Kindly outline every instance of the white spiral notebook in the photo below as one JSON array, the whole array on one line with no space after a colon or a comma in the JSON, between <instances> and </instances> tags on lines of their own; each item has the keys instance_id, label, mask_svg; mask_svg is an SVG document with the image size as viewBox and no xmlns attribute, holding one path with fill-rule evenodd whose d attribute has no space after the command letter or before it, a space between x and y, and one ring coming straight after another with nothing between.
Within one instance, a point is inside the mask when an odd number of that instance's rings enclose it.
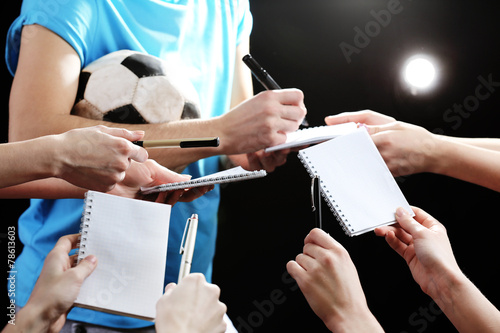
<instances>
[{"instance_id":1,"label":"white spiral notebook","mask_svg":"<svg viewBox=\"0 0 500 333\"><path fill-rule=\"evenodd\" d=\"M75 302L75 306L153 321L156 313L155 307L157 302L163 294L169 224L171 206L164 204L126 198L98 192L87 191L82 218L77 263L90 254L96 255L98 262L96 269L83 283L79 294Z\"/></svg>"},{"instance_id":2,"label":"white spiral notebook","mask_svg":"<svg viewBox=\"0 0 500 333\"><path fill-rule=\"evenodd\" d=\"M234 182L258 178L266 176L267 174L265 170L252 171L248 171L239 166L219 172L187 181L163 184L152 187L145 187L140 189L144 194L148 194L157 192L177 190L217 184Z\"/></svg>"},{"instance_id":3,"label":"white spiral notebook","mask_svg":"<svg viewBox=\"0 0 500 333\"><path fill-rule=\"evenodd\" d=\"M311 177L319 176L321 191L328 205L340 223L347 235L352 236L363 234L378 227L394 223L396 208L402 207L413 214L412 210L368 133L363 127L352 132L320 144L299 151L298 155Z\"/></svg>"}]
</instances>

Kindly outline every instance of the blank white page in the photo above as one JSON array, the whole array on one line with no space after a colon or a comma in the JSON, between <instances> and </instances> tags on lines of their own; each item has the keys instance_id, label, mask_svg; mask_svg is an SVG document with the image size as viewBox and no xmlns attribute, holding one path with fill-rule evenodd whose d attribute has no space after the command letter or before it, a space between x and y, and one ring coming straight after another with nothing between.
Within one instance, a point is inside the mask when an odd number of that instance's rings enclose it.
<instances>
[{"instance_id":1,"label":"blank white page","mask_svg":"<svg viewBox=\"0 0 500 333\"><path fill-rule=\"evenodd\" d=\"M271 152L284 149L305 146L332 139L342 135L344 135L353 131L357 128L357 124L353 122L327 126L320 126L301 129L291 133L287 133L287 138L285 143L270 147L265 149L265 152Z\"/></svg>"},{"instance_id":2,"label":"blank white page","mask_svg":"<svg viewBox=\"0 0 500 333\"><path fill-rule=\"evenodd\" d=\"M150 320L154 320L156 303L163 293L168 234L171 206L164 204L126 198L92 191L88 191L82 221L79 261L91 253L98 258L98 265L94 272L85 280L75 303L78 306Z\"/></svg>"},{"instance_id":3,"label":"blank white page","mask_svg":"<svg viewBox=\"0 0 500 333\"><path fill-rule=\"evenodd\" d=\"M409 205L365 128L359 128L353 132L303 150L299 151L299 157L308 170L311 176L318 175L321 181L321 189L327 202L348 235L353 236L367 232L377 227L394 223L396 209L401 206L412 213Z\"/></svg>"}]
</instances>

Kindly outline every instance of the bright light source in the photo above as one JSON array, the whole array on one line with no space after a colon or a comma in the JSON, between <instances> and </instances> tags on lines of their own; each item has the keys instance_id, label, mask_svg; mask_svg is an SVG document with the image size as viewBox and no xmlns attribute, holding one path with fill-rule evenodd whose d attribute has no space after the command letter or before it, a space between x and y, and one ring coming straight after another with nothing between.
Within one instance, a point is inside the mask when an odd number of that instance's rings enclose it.
<instances>
[{"instance_id":1,"label":"bright light source","mask_svg":"<svg viewBox=\"0 0 500 333\"><path fill-rule=\"evenodd\" d=\"M434 65L428 58L421 56L415 56L408 60L404 69L404 80L412 87L418 89L426 89L431 87L434 82L436 78L436 70Z\"/></svg>"}]
</instances>

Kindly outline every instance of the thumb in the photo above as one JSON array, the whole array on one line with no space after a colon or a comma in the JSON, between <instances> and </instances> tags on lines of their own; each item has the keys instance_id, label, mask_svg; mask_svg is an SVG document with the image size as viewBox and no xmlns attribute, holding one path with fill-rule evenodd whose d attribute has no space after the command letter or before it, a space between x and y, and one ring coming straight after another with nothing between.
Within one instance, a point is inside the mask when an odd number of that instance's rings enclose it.
<instances>
[{"instance_id":1,"label":"thumb","mask_svg":"<svg viewBox=\"0 0 500 333\"><path fill-rule=\"evenodd\" d=\"M168 284L167 284L165 288L165 294L167 294L171 293L176 286L176 283L172 282Z\"/></svg>"},{"instance_id":2,"label":"thumb","mask_svg":"<svg viewBox=\"0 0 500 333\"><path fill-rule=\"evenodd\" d=\"M76 273L78 280L83 282L95 269L97 265L97 259L98 258L93 255L89 255L79 263L76 267L75 267L71 269Z\"/></svg>"},{"instance_id":3,"label":"thumb","mask_svg":"<svg viewBox=\"0 0 500 333\"><path fill-rule=\"evenodd\" d=\"M413 218L406 210L401 207L399 207L396 212L396 219L400 226L407 232L411 235L414 236L414 234L421 230L425 229L427 229L414 219Z\"/></svg>"}]
</instances>

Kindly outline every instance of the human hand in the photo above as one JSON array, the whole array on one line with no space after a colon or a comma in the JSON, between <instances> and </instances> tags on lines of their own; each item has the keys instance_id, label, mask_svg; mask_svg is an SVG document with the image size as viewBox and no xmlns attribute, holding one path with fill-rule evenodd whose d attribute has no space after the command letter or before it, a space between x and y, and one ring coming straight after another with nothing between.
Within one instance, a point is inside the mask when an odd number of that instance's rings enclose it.
<instances>
[{"instance_id":1,"label":"human hand","mask_svg":"<svg viewBox=\"0 0 500 333\"><path fill-rule=\"evenodd\" d=\"M303 100L304 97L302 91L295 89L276 90L264 91L243 102L234 108L229 112L218 118L216 124L218 133L220 133L221 145L220 147L225 154L229 155L247 153L253 153L268 147L283 143L286 141L286 134L297 130L302 120L305 116L307 112Z\"/></svg>"},{"instance_id":2,"label":"human hand","mask_svg":"<svg viewBox=\"0 0 500 333\"><path fill-rule=\"evenodd\" d=\"M53 332L59 332L64 324L68 313L78 295L83 282L93 271L97 265L97 258L92 255L88 256L76 266L72 267L74 256L68 256L70 250L76 248L80 234L74 234L65 236L60 238L54 247L48 254L45 260L42 270L28 301L19 313L16 326L21 325L26 331Z\"/></svg>"},{"instance_id":3,"label":"human hand","mask_svg":"<svg viewBox=\"0 0 500 333\"><path fill-rule=\"evenodd\" d=\"M373 332L382 331L380 326L368 308L355 266L345 248L322 230L315 228L305 237L303 252L297 256L295 261L289 261L286 266L289 273L297 282L306 299L314 312L332 332L342 332L346 331L359 332Z\"/></svg>"},{"instance_id":4,"label":"human hand","mask_svg":"<svg viewBox=\"0 0 500 333\"><path fill-rule=\"evenodd\" d=\"M199 273L192 273L183 278L178 285L171 283L166 286L165 293L157 303L156 308L157 312L155 325L157 331L161 333L166 332L193 333L202 332L206 333L219 332L225 332L226 328L226 324L223 319L227 309L225 304L219 302L220 291L219 287L213 284L207 283L204 276Z\"/></svg>"},{"instance_id":5,"label":"human hand","mask_svg":"<svg viewBox=\"0 0 500 333\"><path fill-rule=\"evenodd\" d=\"M58 141L53 144L55 152L50 158L55 177L61 178L77 186L100 191L109 191L119 182L124 179L126 171L130 165L131 161L144 162L149 157L146 150L129 142L142 139L144 132L140 131L131 132L125 129L108 127L99 125L94 127L74 129L59 135L51 136Z\"/></svg>"},{"instance_id":6,"label":"human hand","mask_svg":"<svg viewBox=\"0 0 500 333\"><path fill-rule=\"evenodd\" d=\"M214 188L214 185L192 188L193 189L162 192L144 196L139 189L142 187L150 187L167 183L187 181L192 177L189 175L179 174L160 165L155 160L147 159L144 163L140 163L132 161L125 175L125 178L108 193L130 198L153 200L157 202L161 202L173 205L178 201L187 202L191 201L203 195Z\"/></svg>"},{"instance_id":7,"label":"human hand","mask_svg":"<svg viewBox=\"0 0 500 333\"><path fill-rule=\"evenodd\" d=\"M429 214L417 207L411 207L416 216L413 218L402 208L398 208L396 214L398 225L380 227L375 229L376 236L384 236L389 246L397 252L407 263L414 279L425 293L432 297L438 295L439 285L440 281L445 279L451 275L457 276L461 274L460 268L456 262L446 231L445 227Z\"/></svg>"},{"instance_id":8,"label":"human hand","mask_svg":"<svg viewBox=\"0 0 500 333\"><path fill-rule=\"evenodd\" d=\"M396 121L391 117L368 110L355 112L345 113L325 118L325 122L329 125L352 121L362 123L367 129L379 151L394 177L424 172L438 172L439 168L440 154L440 150L438 146L440 142L436 136L422 127L402 122Z\"/></svg>"},{"instance_id":9,"label":"human hand","mask_svg":"<svg viewBox=\"0 0 500 333\"><path fill-rule=\"evenodd\" d=\"M246 154L248 161L248 170L259 170L263 169L268 172L272 172L278 167L286 163L287 157L291 150L289 149L285 149L283 150L266 153L263 149L257 152L251 153Z\"/></svg>"}]
</instances>

